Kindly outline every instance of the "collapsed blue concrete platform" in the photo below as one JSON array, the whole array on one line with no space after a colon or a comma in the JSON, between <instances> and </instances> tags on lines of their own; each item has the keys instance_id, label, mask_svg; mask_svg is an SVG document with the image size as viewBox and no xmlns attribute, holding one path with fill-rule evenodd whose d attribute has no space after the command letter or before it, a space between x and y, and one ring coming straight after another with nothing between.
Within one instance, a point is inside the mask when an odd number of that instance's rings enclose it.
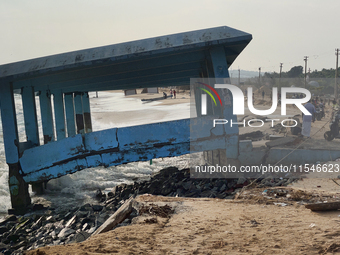
<instances>
[{"instance_id":1,"label":"collapsed blue concrete platform","mask_svg":"<svg viewBox=\"0 0 340 255\"><path fill-rule=\"evenodd\" d=\"M44 57L0 66L0 104L5 146L6 160L9 166L9 183L13 208L19 208L31 203L27 190L27 183L38 183L86 168L102 165L106 166L161 157L175 156L190 153L190 135L189 120L184 120L124 128L114 128L98 132L92 132L91 113L88 92L95 91L190 85L190 78L201 78L206 77L229 78L228 68L253 37L249 34L229 27L212 28L158 37ZM221 130L219 147L225 148L227 143L231 155L238 156L238 128L231 130ZM27 140L19 141L14 100L14 93L21 93ZM39 96L43 135L43 144L40 143L35 96ZM229 109L223 116L231 118ZM197 134L196 141L204 138ZM206 149L198 144L197 148Z\"/></svg>"}]
</instances>

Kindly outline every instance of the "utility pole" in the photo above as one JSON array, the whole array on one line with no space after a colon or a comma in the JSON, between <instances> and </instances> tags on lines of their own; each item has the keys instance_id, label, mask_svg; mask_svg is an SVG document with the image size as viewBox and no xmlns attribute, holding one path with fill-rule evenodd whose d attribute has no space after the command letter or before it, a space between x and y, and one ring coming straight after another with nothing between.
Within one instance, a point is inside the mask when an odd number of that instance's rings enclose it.
<instances>
[{"instance_id":1,"label":"utility pole","mask_svg":"<svg viewBox=\"0 0 340 255\"><path fill-rule=\"evenodd\" d=\"M238 85L240 85L240 69L238 69Z\"/></svg>"},{"instance_id":2,"label":"utility pole","mask_svg":"<svg viewBox=\"0 0 340 255\"><path fill-rule=\"evenodd\" d=\"M307 64L308 56L306 56L304 57L305 65L305 77L304 86L306 89L306 85L307 71Z\"/></svg>"},{"instance_id":3,"label":"utility pole","mask_svg":"<svg viewBox=\"0 0 340 255\"><path fill-rule=\"evenodd\" d=\"M261 84L261 67L259 67L259 84Z\"/></svg>"},{"instance_id":4,"label":"utility pole","mask_svg":"<svg viewBox=\"0 0 340 255\"><path fill-rule=\"evenodd\" d=\"M335 99L337 102L338 96L338 88L337 84L338 70L338 60L339 52L339 48L335 49L336 51L335 56L336 54L336 62L335 77Z\"/></svg>"},{"instance_id":5,"label":"utility pole","mask_svg":"<svg viewBox=\"0 0 340 255\"><path fill-rule=\"evenodd\" d=\"M280 63L280 67L279 80L279 92L281 88L281 76L283 63Z\"/></svg>"}]
</instances>

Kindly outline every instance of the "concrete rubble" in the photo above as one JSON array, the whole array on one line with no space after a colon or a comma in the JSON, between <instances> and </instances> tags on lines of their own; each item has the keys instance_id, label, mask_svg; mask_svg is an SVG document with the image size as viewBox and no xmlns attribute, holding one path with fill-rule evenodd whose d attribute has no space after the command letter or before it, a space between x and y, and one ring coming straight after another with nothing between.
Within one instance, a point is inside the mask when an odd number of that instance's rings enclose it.
<instances>
[{"instance_id":1,"label":"concrete rubble","mask_svg":"<svg viewBox=\"0 0 340 255\"><path fill-rule=\"evenodd\" d=\"M227 199L233 199L236 193L243 187L249 184L249 180L244 178L236 179L191 179L189 169L178 170L176 167L169 167L152 176L150 180L136 182L130 185L126 184L122 184L115 187L106 195L99 191L94 194L98 200L98 204L85 204L80 207L70 209L66 211L61 211L56 208L50 207L37 211L33 211L22 216L8 215L0 224L0 252L6 255L15 254L22 254L23 251L35 249L46 246L67 244L71 243L84 241L102 226L105 221L111 216L131 197L140 194L147 194L168 196L189 197L203 197ZM294 181L294 179L281 179L258 179L258 185L262 187L268 187L282 185L286 185ZM114 227L130 224L132 219L138 215L138 211L133 208L130 215L121 223ZM41 209L41 206L36 207Z\"/></svg>"}]
</instances>

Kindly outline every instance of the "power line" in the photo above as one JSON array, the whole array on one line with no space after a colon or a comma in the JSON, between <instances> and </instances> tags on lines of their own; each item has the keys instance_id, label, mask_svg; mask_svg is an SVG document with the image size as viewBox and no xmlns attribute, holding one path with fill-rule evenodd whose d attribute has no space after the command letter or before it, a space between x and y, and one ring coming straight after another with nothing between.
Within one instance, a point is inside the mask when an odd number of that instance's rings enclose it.
<instances>
[{"instance_id":1,"label":"power line","mask_svg":"<svg viewBox=\"0 0 340 255\"><path fill-rule=\"evenodd\" d=\"M280 63L280 67L279 80L279 92L281 88L281 76L283 63Z\"/></svg>"},{"instance_id":2,"label":"power line","mask_svg":"<svg viewBox=\"0 0 340 255\"><path fill-rule=\"evenodd\" d=\"M261 84L261 67L259 67L259 84Z\"/></svg>"},{"instance_id":3,"label":"power line","mask_svg":"<svg viewBox=\"0 0 340 255\"><path fill-rule=\"evenodd\" d=\"M335 98L337 101L338 97L338 87L337 83L338 71L338 60L339 52L339 48L337 48L336 50L335 48L336 61L335 76Z\"/></svg>"},{"instance_id":4,"label":"power line","mask_svg":"<svg viewBox=\"0 0 340 255\"><path fill-rule=\"evenodd\" d=\"M329 50L327 51L326 51L316 55L313 55L313 58L316 59L329 55L332 52ZM292 66L293 65L300 63L301 60L297 59L294 60L289 62L285 62L288 64ZM267 66L263 66L260 68L265 69L271 69L273 70L277 67L273 65L269 66L269 65ZM255 70L253 71L257 70L255 68L252 68L248 70Z\"/></svg>"}]
</instances>

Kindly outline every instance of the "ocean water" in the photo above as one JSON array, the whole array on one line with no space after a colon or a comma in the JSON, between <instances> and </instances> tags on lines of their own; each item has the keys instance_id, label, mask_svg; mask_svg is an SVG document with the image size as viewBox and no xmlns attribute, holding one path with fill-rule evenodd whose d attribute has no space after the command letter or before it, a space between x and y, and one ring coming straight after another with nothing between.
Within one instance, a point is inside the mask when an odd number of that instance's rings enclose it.
<instances>
[{"instance_id":1,"label":"ocean water","mask_svg":"<svg viewBox=\"0 0 340 255\"><path fill-rule=\"evenodd\" d=\"M95 192L98 188L105 192L109 191L116 185L123 183L131 183L137 178L148 178L151 174L169 166L176 166L182 168L188 167L189 155L185 155L178 157L154 159L151 164L149 162L134 162L127 164L107 168L101 167L86 169L70 175L67 175L57 179L50 180L47 184L46 194L38 196L33 193L30 188L31 199L36 202L60 208L68 208L88 202L94 202L93 197ZM93 131L97 131L115 127L121 127L166 121L178 119L189 118L189 103L182 103L171 105L164 105L159 102L144 103L139 98L126 98L122 92L99 92L99 97L95 99L95 93L90 93L90 99L92 118ZM0 217L5 215L11 206L8 184L8 167L5 160L5 156L2 131L2 127L0 124ZM26 141L22 108L21 95L15 95L15 102L18 126L19 138L20 142ZM43 139L42 134L39 101L36 97L38 120L40 129L39 131L41 143ZM155 95L157 98L160 94Z\"/></svg>"}]
</instances>

